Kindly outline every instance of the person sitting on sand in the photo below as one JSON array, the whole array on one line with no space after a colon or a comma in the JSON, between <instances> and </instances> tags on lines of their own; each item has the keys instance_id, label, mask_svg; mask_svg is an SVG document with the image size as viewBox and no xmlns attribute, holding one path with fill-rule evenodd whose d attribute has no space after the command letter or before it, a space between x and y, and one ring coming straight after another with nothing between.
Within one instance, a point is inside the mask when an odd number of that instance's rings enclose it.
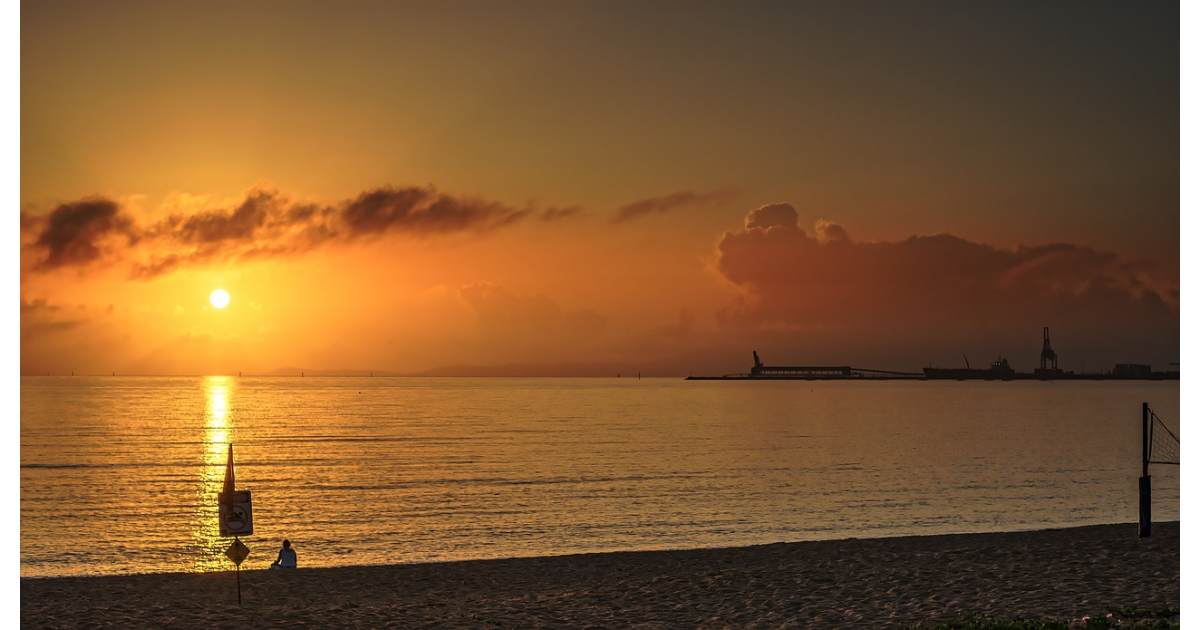
<instances>
[{"instance_id":1,"label":"person sitting on sand","mask_svg":"<svg viewBox=\"0 0 1200 630\"><path fill-rule=\"evenodd\" d=\"M297 568L297 555L294 549L291 548L290 540L284 539L276 561L272 563L270 569L292 569Z\"/></svg>"}]
</instances>

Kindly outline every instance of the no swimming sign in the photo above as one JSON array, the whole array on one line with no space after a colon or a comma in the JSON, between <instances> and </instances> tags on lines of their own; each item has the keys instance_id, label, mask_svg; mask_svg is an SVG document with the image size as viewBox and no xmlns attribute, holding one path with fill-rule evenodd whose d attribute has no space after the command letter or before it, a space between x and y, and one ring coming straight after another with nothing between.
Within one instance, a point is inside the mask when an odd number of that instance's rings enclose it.
<instances>
[{"instance_id":1,"label":"no swimming sign","mask_svg":"<svg viewBox=\"0 0 1200 630\"><path fill-rule=\"evenodd\" d=\"M251 535L253 531L252 506L250 491L234 491L220 493L219 498L220 536L232 536Z\"/></svg>"}]
</instances>

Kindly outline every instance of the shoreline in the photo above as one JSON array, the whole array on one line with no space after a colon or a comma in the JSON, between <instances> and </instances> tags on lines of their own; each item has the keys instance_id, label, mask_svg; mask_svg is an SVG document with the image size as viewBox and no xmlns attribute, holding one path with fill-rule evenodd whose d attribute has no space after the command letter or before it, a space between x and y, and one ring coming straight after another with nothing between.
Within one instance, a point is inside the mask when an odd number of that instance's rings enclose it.
<instances>
[{"instance_id":1,"label":"shoreline","mask_svg":"<svg viewBox=\"0 0 1200 630\"><path fill-rule=\"evenodd\" d=\"M837 543L855 541L883 541L917 539L951 538L955 537L1038 533L1113 527L1128 527L1136 529L1137 522L1114 522L1083 525L1054 526L1026 529L983 531L971 531L928 534L922 533L873 536L850 536L839 538L818 538L805 540L781 541L713 547L689 547L568 552L553 554L451 559L393 563L348 564L333 566L302 566L298 569L306 572L315 571L365 569L388 567L440 566L469 563L576 558L582 559L600 556L618 556L624 554L714 552L757 549L782 545L799 545L819 543ZM121 573L103 573L74 575L20 576L20 581L57 580L84 580L108 578L187 576L215 574L234 574L234 569L215 571L156 571ZM1154 531L1161 526L1178 527L1179 521L1153 521ZM241 569L244 574L268 569L261 567Z\"/></svg>"},{"instance_id":2,"label":"shoreline","mask_svg":"<svg viewBox=\"0 0 1200 630\"><path fill-rule=\"evenodd\" d=\"M394 622L406 626L608 626L641 623L658 626L767 625L910 625L971 616L1068 620L1126 609L1161 610L1179 608L1179 522L1160 522L1150 539L1137 539L1134 523L1011 532L837 539L720 548L661 551L622 551L552 556L300 569L295 571L248 570L241 572L243 607L237 607L233 571L21 578L21 625L45 627L154 625L207 626L252 622L256 625L310 624L376 626Z\"/></svg>"}]
</instances>

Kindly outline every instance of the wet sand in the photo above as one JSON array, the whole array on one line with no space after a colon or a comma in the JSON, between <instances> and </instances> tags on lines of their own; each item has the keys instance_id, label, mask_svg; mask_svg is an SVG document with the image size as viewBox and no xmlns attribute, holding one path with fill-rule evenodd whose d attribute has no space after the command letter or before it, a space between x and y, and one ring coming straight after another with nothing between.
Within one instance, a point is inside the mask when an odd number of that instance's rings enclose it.
<instances>
[{"instance_id":1,"label":"wet sand","mask_svg":"<svg viewBox=\"0 0 1200 630\"><path fill-rule=\"evenodd\" d=\"M909 626L966 616L1071 620L1126 608L1179 609L1179 523L1160 523L1151 539L1138 539L1133 524L1022 532L806 542L723 549L612 553L536 558L242 573L243 606L236 605L233 573L143 575L76 578L21 579L21 621L23 627L234 627L295 626L322 627L587 627Z\"/></svg>"}]
</instances>

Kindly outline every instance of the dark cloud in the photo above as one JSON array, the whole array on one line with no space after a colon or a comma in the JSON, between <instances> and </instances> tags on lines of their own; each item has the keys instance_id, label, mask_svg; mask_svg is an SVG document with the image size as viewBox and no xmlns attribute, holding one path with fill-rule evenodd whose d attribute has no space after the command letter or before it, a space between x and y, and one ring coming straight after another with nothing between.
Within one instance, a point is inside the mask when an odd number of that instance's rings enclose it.
<instances>
[{"instance_id":1,"label":"dark cloud","mask_svg":"<svg viewBox=\"0 0 1200 630\"><path fill-rule=\"evenodd\" d=\"M431 234L490 229L509 224L524 218L528 211L515 209L502 203L455 197L438 193L433 188L386 188L365 192L348 204L341 212L341 217L351 235L378 234L394 230L417 234Z\"/></svg>"},{"instance_id":2,"label":"dark cloud","mask_svg":"<svg viewBox=\"0 0 1200 630\"><path fill-rule=\"evenodd\" d=\"M691 191L683 191L661 196L639 200L620 207L612 219L613 223L621 223L644 217L649 215L665 213L679 208L709 205L725 202L733 198L734 193L728 189L704 193L699 193Z\"/></svg>"},{"instance_id":3,"label":"dark cloud","mask_svg":"<svg viewBox=\"0 0 1200 630\"><path fill-rule=\"evenodd\" d=\"M234 208L208 210L189 215L176 214L144 227L138 227L110 200L98 198L62 205L45 217L21 214L22 241L32 255L42 258L33 268L34 272L89 263L101 257L101 241L114 234L126 237L126 245L139 244L124 250L135 278L150 278L183 266L218 260L262 258L300 254L326 243L364 240L394 233L418 237L470 232L485 233L522 221L535 211L530 208L520 209L498 202L447 195L431 187L387 187L367 191L344 203L329 205L293 202L275 191L254 190ZM542 211L542 220L556 220L576 213L578 208L552 208Z\"/></svg>"},{"instance_id":4,"label":"dark cloud","mask_svg":"<svg viewBox=\"0 0 1200 630\"><path fill-rule=\"evenodd\" d=\"M278 206L281 202L275 193L263 191L254 191L238 207L229 212L219 210L204 212L184 218L174 217L170 224L175 227L177 236L182 242L197 243L211 243L229 240L246 240L254 237L256 231L264 225L270 216L278 213ZM299 215L289 212L286 219L292 220Z\"/></svg>"},{"instance_id":5,"label":"dark cloud","mask_svg":"<svg viewBox=\"0 0 1200 630\"><path fill-rule=\"evenodd\" d=\"M1106 348L1134 359L1149 353L1163 362L1178 351L1178 311L1169 302L1170 292L1140 264L1131 264L1115 254L1073 244L1055 244L1002 249L949 235L915 236L899 242L854 242L842 226L825 220L817 223L813 237L798 225L796 210L787 204L773 204L749 212L743 229L725 234L718 244L717 269L724 277L744 290L744 297L722 312L722 323L740 330L773 331L767 336L781 343L805 338L809 352L829 339L893 349L907 359L928 361L919 354L932 349L974 344L1002 346L1005 340L1027 339L1048 324L1076 337L1086 349Z\"/></svg>"},{"instance_id":6,"label":"dark cloud","mask_svg":"<svg viewBox=\"0 0 1200 630\"><path fill-rule=\"evenodd\" d=\"M85 265L101 258L106 242L115 237L123 237L128 242L135 238L132 221L121 213L116 203L102 198L91 198L60 205L44 217L22 216L21 226L23 230L36 230L36 236L33 240L33 246L43 255L35 265L36 270L47 270L64 267Z\"/></svg>"}]
</instances>

